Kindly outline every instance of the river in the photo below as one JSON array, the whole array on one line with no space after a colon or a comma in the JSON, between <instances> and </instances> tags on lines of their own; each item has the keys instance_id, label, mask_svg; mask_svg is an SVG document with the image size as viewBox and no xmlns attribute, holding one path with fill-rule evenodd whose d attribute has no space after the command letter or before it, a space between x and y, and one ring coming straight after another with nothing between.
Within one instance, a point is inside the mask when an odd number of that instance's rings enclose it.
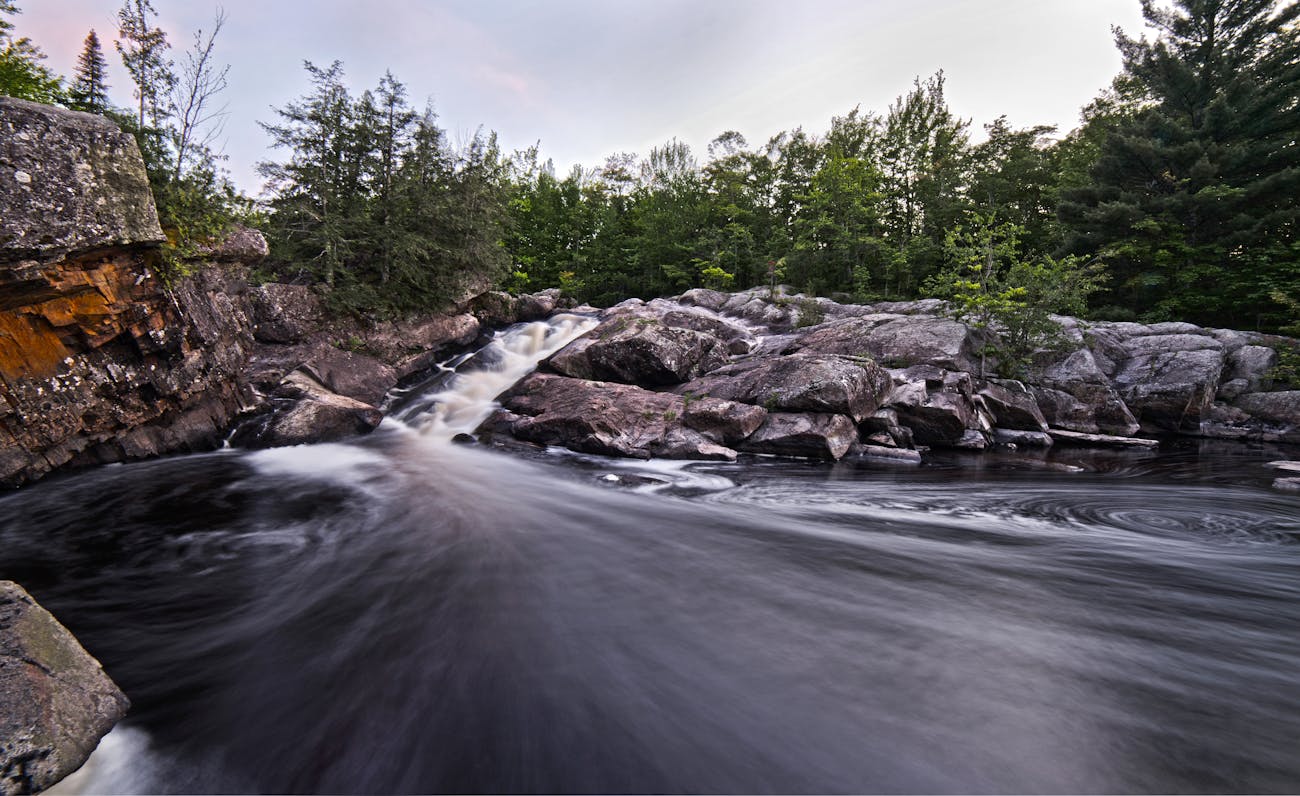
<instances>
[{"instance_id":1,"label":"river","mask_svg":"<svg viewBox=\"0 0 1300 796\"><path fill-rule=\"evenodd\" d=\"M0 576L20 582L76 634L132 699L132 711L78 774L58 787L63 793L350 792L1296 792L1300 783L1300 500L1268 489L1270 450L1243 445L1179 443L1158 454L1054 454L1043 462L1003 455L934 457L923 467L750 458L739 463L641 463L554 452L510 453L448 443L459 423L430 419L432 393L457 391L445 379L395 397L392 420L358 441L255 452L231 450L108 467L53 478L0 498Z\"/></svg>"}]
</instances>

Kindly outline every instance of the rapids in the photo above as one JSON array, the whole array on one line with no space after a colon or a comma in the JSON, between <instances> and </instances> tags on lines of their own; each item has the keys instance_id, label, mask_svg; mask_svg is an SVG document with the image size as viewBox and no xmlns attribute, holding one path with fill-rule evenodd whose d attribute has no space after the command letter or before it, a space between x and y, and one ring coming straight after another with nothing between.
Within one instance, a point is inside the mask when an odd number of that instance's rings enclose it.
<instances>
[{"instance_id":1,"label":"rapids","mask_svg":"<svg viewBox=\"0 0 1300 796\"><path fill-rule=\"evenodd\" d=\"M1300 782L1300 501L1268 489L1270 451L1236 444L1034 462L1007 456L933 458L924 468L752 458L738 463L639 463L564 453L510 454L447 443L491 410L489 399L583 325L516 328L451 372L392 396L381 429L352 443L182 456L56 477L0 498L0 576L20 582L77 635L133 700L133 709L82 770L59 786L61 793L312 792L1294 792Z\"/></svg>"}]
</instances>

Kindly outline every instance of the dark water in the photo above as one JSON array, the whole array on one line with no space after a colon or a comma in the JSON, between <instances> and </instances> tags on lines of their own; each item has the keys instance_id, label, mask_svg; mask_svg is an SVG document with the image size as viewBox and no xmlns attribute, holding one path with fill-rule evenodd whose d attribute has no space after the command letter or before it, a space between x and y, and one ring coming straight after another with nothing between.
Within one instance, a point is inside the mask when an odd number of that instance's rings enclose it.
<instances>
[{"instance_id":1,"label":"dark water","mask_svg":"<svg viewBox=\"0 0 1300 796\"><path fill-rule=\"evenodd\" d=\"M400 428L348 445L182 457L61 477L0 499L0 576L22 582L78 635L134 701L131 717L106 740L76 787L89 792L765 792L1292 792L1300 790L1300 498L1268 490L1270 452L1245 449L1080 459L1084 472L1053 472L1034 462L994 457L912 469L779 462L648 468L570 456L521 457L440 444Z\"/></svg>"}]
</instances>

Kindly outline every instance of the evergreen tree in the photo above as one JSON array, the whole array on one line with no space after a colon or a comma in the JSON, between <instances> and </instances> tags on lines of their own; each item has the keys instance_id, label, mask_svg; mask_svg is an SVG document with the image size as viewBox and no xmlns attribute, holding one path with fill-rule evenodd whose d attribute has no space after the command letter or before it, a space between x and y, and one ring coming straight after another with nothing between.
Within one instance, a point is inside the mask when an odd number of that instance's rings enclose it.
<instances>
[{"instance_id":1,"label":"evergreen tree","mask_svg":"<svg viewBox=\"0 0 1300 796\"><path fill-rule=\"evenodd\" d=\"M78 59L74 79L69 91L69 104L73 109L102 114L111 108L107 94L108 85L106 81L107 64L96 32L92 29L88 34L84 42L83 50Z\"/></svg>"},{"instance_id":2,"label":"evergreen tree","mask_svg":"<svg viewBox=\"0 0 1300 796\"><path fill-rule=\"evenodd\" d=\"M1070 249L1099 254L1110 263L1116 280L1109 300L1157 318L1174 318L1234 326L1275 326L1283 320L1284 307L1270 298L1271 291L1300 296L1300 241L1296 238L1300 211L1300 151L1295 144L1300 125L1300 42L1296 24L1300 5L1269 0L1177 0L1168 8L1143 0L1144 18L1159 34L1155 41L1116 34L1128 77L1142 92L1147 105L1122 122L1104 141L1088 186L1066 194L1059 213L1072 232Z\"/></svg>"},{"instance_id":3,"label":"evergreen tree","mask_svg":"<svg viewBox=\"0 0 1300 796\"><path fill-rule=\"evenodd\" d=\"M265 162L259 164L259 172L269 180L269 189L273 192L271 233L279 259L306 265L331 288L351 254L348 225L360 215L363 192L352 151L352 101L342 81L342 64L337 61L324 70L308 62L303 63L313 83L313 93L276 111L281 124L259 123L272 138L272 146L290 151L287 163Z\"/></svg>"},{"instance_id":4,"label":"evergreen tree","mask_svg":"<svg viewBox=\"0 0 1300 796\"><path fill-rule=\"evenodd\" d=\"M41 63L45 58L44 53L26 37L14 38L14 24L5 17L21 13L13 0L0 0L0 95L8 96L50 104L62 102L65 98L61 79Z\"/></svg>"}]
</instances>

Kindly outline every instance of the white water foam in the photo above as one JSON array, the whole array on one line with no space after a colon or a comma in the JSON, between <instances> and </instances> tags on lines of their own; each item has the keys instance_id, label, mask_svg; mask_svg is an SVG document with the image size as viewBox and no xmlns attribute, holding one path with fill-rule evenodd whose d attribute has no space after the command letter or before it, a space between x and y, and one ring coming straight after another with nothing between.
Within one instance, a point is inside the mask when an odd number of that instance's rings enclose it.
<instances>
[{"instance_id":1,"label":"white water foam","mask_svg":"<svg viewBox=\"0 0 1300 796\"><path fill-rule=\"evenodd\" d=\"M449 440L458 434L471 433L498 407L495 398L536 368L537 364L595 326L597 322L594 318L562 313L548 320L516 325L498 333L495 339L480 354L489 363L473 371L455 374L441 391L429 395L425 404L432 407L416 415L399 418L426 436L440 440Z\"/></svg>"}]
</instances>

